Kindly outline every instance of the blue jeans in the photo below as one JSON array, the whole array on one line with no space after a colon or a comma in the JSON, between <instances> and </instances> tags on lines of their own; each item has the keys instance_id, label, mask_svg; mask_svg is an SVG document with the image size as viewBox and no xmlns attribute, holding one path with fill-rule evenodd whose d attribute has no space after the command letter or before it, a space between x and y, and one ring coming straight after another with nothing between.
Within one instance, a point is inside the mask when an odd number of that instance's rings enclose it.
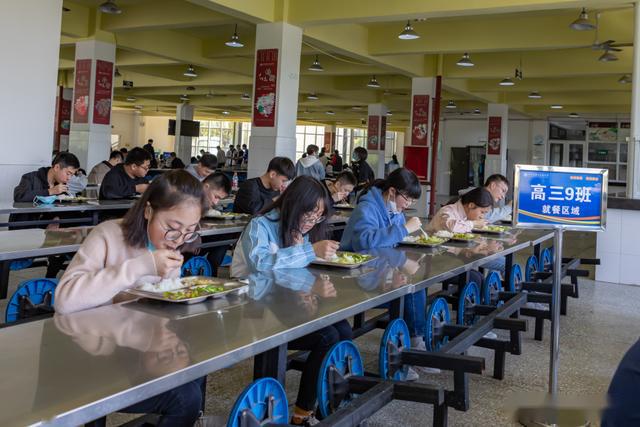
<instances>
[{"instance_id":1,"label":"blue jeans","mask_svg":"<svg viewBox=\"0 0 640 427\"><path fill-rule=\"evenodd\" d=\"M203 409L203 402L205 382L205 377L195 380L123 409L117 412L131 413L159 414L161 417L157 425L160 427L192 427Z\"/></svg>"},{"instance_id":2,"label":"blue jeans","mask_svg":"<svg viewBox=\"0 0 640 427\"><path fill-rule=\"evenodd\" d=\"M411 337L420 336L424 336L426 324L426 290L422 290L404 297L404 319L408 327Z\"/></svg>"}]
</instances>

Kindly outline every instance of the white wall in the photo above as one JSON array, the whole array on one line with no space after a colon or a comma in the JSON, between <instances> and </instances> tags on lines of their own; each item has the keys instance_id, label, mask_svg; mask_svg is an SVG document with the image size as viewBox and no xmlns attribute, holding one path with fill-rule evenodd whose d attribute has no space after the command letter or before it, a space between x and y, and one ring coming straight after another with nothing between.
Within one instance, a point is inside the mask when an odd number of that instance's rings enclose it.
<instances>
[{"instance_id":1,"label":"white wall","mask_svg":"<svg viewBox=\"0 0 640 427\"><path fill-rule=\"evenodd\" d=\"M112 135L116 134L120 135L120 146L130 148L144 145L148 139L153 139L156 150L163 151L174 151L174 136L168 136L168 122L170 118L175 120L175 117L145 116L137 112L118 110L112 111Z\"/></svg>"},{"instance_id":2,"label":"white wall","mask_svg":"<svg viewBox=\"0 0 640 427\"><path fill-rule=\"evenodd\" d=\"M0 202L6 203L12 201L12 190L17 184L22 174L42 166L50 165L53 145L56 90L61 24L62 0L22 0L11 2L2 2L0 17L0 55L2 59L0 70L0 79L3 83L0 99L0 127L2 133L0 145L3 149L3 155L0 159Z\"/></svg>"},{"instance_id":3,"label":"white wall","mask_svg":"<svg viewBox=\"0 0 640 427\"><path fill-rule=\"evenodd\" d=\"M452 147L478 146L486 144L487 136L487 119L479 119L475 120L469 119L448 119L442 121L440 127L440 141L438 153L438 167L437 188L438 194L448 195L451 170L450 161ZM518 163L527 163L530 156L530 120L509 120L508 138L508 167L507 172L509 178L513 173L513 164Z\"/></svg>"}]
</instances>

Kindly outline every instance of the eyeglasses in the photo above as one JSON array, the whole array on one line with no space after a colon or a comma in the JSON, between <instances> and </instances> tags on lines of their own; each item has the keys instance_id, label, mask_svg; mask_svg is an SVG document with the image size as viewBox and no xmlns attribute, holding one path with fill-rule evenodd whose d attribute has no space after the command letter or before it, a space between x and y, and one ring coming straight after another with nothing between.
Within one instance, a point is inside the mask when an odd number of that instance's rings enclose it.
<instances>
[{"instance_id":1,"label":"eyeglasses","mask_svg":"<svg viewBox=\"0 0 640 427\"><path fill-rule=\"evenodd\" d=\"M303 215L302 220L303 224L311 224L315 225L321 223L326 220L326 216L316 216L316 217L309 215Z\"/></svg>"},{"instance_id":2,"label":"eyeglasses","mask_svg":"<svg viewBox=\"0 0 640 427\"><path fill-rule=\"evenodd\" d=\"M416 200L412 198L407 197L406 195L400 192L398 194L407 202L408 206L411 206L416 203Z\"/></svg>"},{"instance_id":3,"label":"eyeglasses","mask_svg":"<svg viewBox=\"0 0 640 427\"><path fill-rule=\"evenodd\" d=\"M146 171L148 171L150 169L150 165L144 166L146 165L140 164L142 165L135 165L142 169Z\"/></svg>"},{"instance_id":4,"label":"eyeglasses","mask_svg":"<svg viewBox=\"0 0 640 427\"><path fill-rule=\"evenodd\" d=\"M188 243L194 242L199 236L199 226L196 231L183 233L179 230L173 229L168 229L163 237L167 241L174 241L178 240L183 236L183 242Z\"/></svg>"}]
</instances>

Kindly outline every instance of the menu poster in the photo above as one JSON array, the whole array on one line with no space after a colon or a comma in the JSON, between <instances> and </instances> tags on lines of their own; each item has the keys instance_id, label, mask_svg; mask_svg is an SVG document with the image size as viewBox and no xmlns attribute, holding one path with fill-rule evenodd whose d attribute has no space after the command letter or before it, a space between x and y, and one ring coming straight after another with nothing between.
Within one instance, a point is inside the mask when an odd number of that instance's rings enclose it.
<instances>
[{"instance_id":1,"label":"menu poster","mask_svg":"<svg viewBox=\"0 0 640 427\"><path fill-rule=\"evenodd\" d=\"M429 142L428 135L429 135L428 122L430 95L413 95L412 118L412 127L411 146L419 145L428 146Z\"/></svg>"},{"instance_id":2,"label":"menu poster","mask_svg":"<svg viewBox=\"0 0 640 427\"><path fill-rule=\"evenodd\" d=\"M368 122L367 145L367 150L378 150L379 144L380 116L374 116L368 116Z\"/></svg>"},{"instance_id":3,"label":"menu poster","mask_svg":"<svg viewBox=\"0 0 640 427\"><path fill-rule=\"evenodd\" d=\"M386 116L382 116L381 121L380 142L380 148L378 148L382 151L384 151L386 147L386 132L387 120Z\"/></svg>"},{"instance_id":4,"label":"menu poster","mask_svg":"<svg viewBox=\"0 0 640 427\"><path fill-rule=\"evenodd\" d=\"M110 118L112 95L113 63L108 61L98 60L96 62L95 85L94 99L93 122L95 124L110 125Z\"/></svg>"},{"instance_id":5,"label":"menu poster","mask_svg":"<svg viewBox=\"0 0 640 427\"><path fill-rule=\"evenodd\" d=\"M326 153L330 154L333 150L334 141L335 133L326 131L324 135L324 148Z\"/></svg>"},{"instance_id":6,"label":"menu poster","mask_svg":"<svg viewBox=\"0 0 640 427\"><path fill-rule=\"evenodd\" d=\"M588 140L596 142L615 142L618 138L618 126L617 122L588 122Z\"/></svg>"},{"instance_id":7,"label":"menu poster","mask_svg":"<svg viewBox=\"0 0 640 427\"><path fill-rule=\"evenodd\" d=\"M501 126L502 122L501 117L497 116L491 116L488 120L488 136L487 155L500 155L501 149Z\"/></svg>"},{"instance_id":8,"label":"menu poster","mask_svg":"<svg viewBox=\"0 0 640 427\"><path fill-rule=\"evenodd\" d=\"M278 49L258 49L256 55L256 63L254 99L253 116L253 126L260 127L275 127L276 98L278 63Z\"/></svg>"},{"instance_id":9,"label":"menu poster","mask_svg":"<svg viewBox=\"0 0 640 427\"><path fill-rule=\"evenodd\" d=\"M73 101L73 123L88 123L89 94L90 88L91 71L92 59L80 59L76 60L75 69L75 75Z\"/></svg>"}]
</instances>

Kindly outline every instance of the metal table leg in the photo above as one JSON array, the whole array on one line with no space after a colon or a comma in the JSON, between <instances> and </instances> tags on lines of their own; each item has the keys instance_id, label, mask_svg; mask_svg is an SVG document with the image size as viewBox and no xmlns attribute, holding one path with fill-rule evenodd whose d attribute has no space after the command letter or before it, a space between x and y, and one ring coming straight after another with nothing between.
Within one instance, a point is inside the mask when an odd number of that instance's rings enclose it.
<instances>
[{"instance_id":1,"label":"metal table leg","mask_svg":"<svg viewBox=\"0 0 640 427\"><path fill-rule=\"evenodd\" d=\"M285 379L287 364L287 344L283 344L279 346L258 355L254 356L254 380L265 377L271 377L275 379L285 386Z\"/></svg>"},{"instance_id":2,"label":"metal table leg","mask_svg":"<svg viewBox=\"0 0 640 427\"><path fill-rule=\"evenodd\" d=\"M10 267L11 261L0 261L0 299L6 299L8 293L9 279Z\"/></svg>"}]
</instances>

